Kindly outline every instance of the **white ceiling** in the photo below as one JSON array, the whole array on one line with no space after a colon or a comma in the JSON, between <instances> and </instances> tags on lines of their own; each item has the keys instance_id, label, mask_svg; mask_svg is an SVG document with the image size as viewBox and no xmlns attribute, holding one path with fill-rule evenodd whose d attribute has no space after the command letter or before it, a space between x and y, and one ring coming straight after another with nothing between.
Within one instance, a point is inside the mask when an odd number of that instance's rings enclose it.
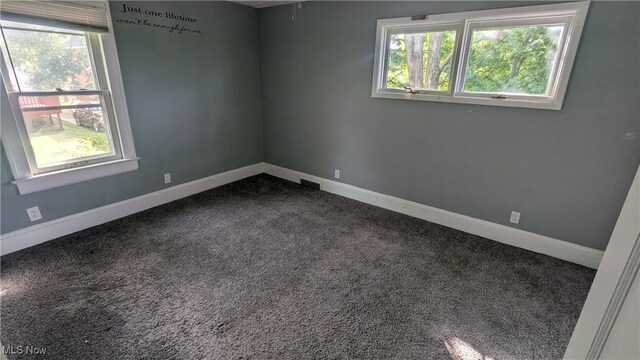
<instances>
[{"instance_id":1,"label":"white ceiling","mask_svg":"<svg viewBox=\"0 0 640 360\"><path fill-rule=\"evenodd\" d=\"M300 2L300 0L296 1L291 1L269 0L257 1L239 0L226 0L231 2L256 8L263 8L272 6L276 6L280 5L289 4Z\"/></svg>"}]
</instances>

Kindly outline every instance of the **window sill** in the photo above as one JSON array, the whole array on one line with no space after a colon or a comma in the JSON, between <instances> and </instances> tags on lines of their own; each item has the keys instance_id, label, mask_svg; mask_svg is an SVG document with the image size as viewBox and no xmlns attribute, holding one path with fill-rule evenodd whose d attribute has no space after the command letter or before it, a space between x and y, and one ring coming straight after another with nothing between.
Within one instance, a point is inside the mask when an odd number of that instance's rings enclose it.
<instances>
[{"instance_id":1,"label":"window sill","mask_svg":"<svg viewBox=\"0 0 640 360\"><path fill-rule=\"evenodd\" d=\"M497 99L482 97L441 95L435 94L416 94L378 91L372 93L372 98L400 99L407 100L428 101L454 103L482 105L528 108L554 110L561 110L562 105L562 101L558 100L557 102L550 98L546 98L539 100L530 100L514 98L501 99Z\"/></svg>"},{"instance_id":2,"label":"window sill","mask_svg":"<svg viewBox=\"0 0 640 360\"><path fill-rule=\"evenodd\" d=\"M137 158L119 160L87 166L84 167L58 171L30 177L14 181L13 182L18 188L20 194L22 195L73 184L121 173L137 170L139 157Z\"/></svg>"}]
</instances>

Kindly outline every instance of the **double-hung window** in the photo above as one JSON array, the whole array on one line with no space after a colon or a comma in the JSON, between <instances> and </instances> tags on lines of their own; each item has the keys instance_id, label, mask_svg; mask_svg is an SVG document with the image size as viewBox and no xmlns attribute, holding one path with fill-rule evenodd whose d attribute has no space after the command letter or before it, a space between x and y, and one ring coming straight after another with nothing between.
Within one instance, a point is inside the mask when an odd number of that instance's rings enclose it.
<instances>
[{"instance_id":1,"label":"double-hung window","mask_svg":"<svg viewBox=\"0 0 640 360\"><path fill-rule=\"evenodd\" d=\"M560 110L588 8L589 1L447 14L416 16L409 18L386 19L378 20L372 92L373 97L452 102L550 109Z\"/></svg>"},{"instance_id":2,"label":"double-hung window","mask_svg":"<svg viewBox=\"0 0 640 360\"><path fill-rule=\"evenodd\" d=\"M133 144L115 44L110 28L109 10L107 1L1 1L0 25L2 32L2 47L1 62L3 83L13 114L13 119L3 119L2 138L20 194L28 193L137 169L137 160Z\"/></svg>"}]
</instances>

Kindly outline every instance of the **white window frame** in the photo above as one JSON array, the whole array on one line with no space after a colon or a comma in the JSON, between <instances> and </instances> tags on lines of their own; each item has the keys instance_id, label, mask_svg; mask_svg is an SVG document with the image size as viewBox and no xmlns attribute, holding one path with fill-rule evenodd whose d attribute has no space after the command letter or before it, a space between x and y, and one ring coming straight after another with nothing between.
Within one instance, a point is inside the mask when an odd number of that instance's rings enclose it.
<instances>
[{"instance_id":1,"label":"white window frame","mask_svg":"<svg viewBox=\"0 0 640 360\"><path fill-rule=\"evenodd\" d=\"M410 17L378 20L377 25L372 90L372 97L381 98L444 102L559 110L562 106L590 1L576 2L456 13L432 15L427 15L424 19L414 20ZM502 93L486 93L464 92L464 85L467 63L470 50L471 38L473 29L495 26L528 25L526 24L565 24L565 29L559 42L555 63L550 78L547 95L533 95ZM450 87L448 92L421 90L408 91L386 88L387 63L390 35L408 29L435 29L445 28L457 29L452 59Z\"/></svg>"},{"instance_id":2,"label":"white window frame","mask_svg":"<svg viewBox=\"0 0 640 360\"><path fill-rule=\"evenodd\" d=\"M90 33L88 37L96 72L103 72L100 77L107 80L105 84L99 84L102 88L96 91L80 91L86 94L99 93L103 98L104 109L110 122L111 134L115 156L93 159L84 159L72 164L60 165L52 171L40 173L28 154L31 148L24 126L19 126L23 116L18 103L18 96L31 93L12 93L11 75L3 65L3 81L13 112L13 117L2 116L2 141L15 180L13 182L17 187L21 195L49 189L113 175L138 169L138 158L135 151L117 51L113 32L109 6L105 1L109 31L101 33ZM52 91L50 95L61 95ZM49 93L38 92L40 96Z\"/></svg>"},{"instance_id":3,"label":"white window frame","mask_svg":"<svg viewBox=\"0 0 640 360\"><path fill-rule=\"evenodd\" d=\"M385 38L385 47L387 50L390 46L391 35L398 33L406 34L409 33L455 31L456 35L451 62L452 66L457 55L457 44L459 35L463 32L459 22L444 21L440 22L433 21L429 24L410 24L413 26L395 26L388 29ZM453 84L455 80L455 67L451 66L451 71L449 75L449 89L445 91L429 89L411 89L418 94L443 95L452 95L454 87ZM381 84L386 84L388 72L388 53L384 53L383 68L380 77L382 75ZM407 92L405 89L385 88L384 91L397 94L403 94Z\"/></svg>"}]
</instances>

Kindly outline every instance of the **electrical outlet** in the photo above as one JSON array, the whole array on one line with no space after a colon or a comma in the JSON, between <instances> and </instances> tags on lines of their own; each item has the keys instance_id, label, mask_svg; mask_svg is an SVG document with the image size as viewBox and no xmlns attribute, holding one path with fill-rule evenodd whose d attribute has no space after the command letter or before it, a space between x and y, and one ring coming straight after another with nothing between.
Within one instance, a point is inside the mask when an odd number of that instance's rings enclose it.
<instances>
[{"instance_id":1,"label":"electrical outlet","mask_svg":"<svg viewBox=\"0 0 640 360\"><path fill-rule=\"evenodd\" d=\"M165 174L164 175L164 183L167 184L171 183L171 174L169 173Z\"/></svg>"},{"instance_id":2,"label":"electrical outlet","mask_svg":"<svg viewBox=\"0 0 640 360\"><path fill-rule=\"evenodd\" d=\"M511 213L510 222L516 224L518 224L520 219L521 214L520 212L512 211Z\"/></svg>"},{"instance_id":3,"label":"electrical outlet","mask_svg":"<svg viewBox=\"0 0 640 360\"><path fill-rule=\"evenodd\" d=\"M336 169L335 172L335 178L338 179L340 178L340 170Z\"/></svg>"},{"instance_id":4,"label":"electrical outlet","mask_svg":"<svg viewBox=\"0 0 640 360\"><path fill-rule=\"evenodd\" d=\"M43 219L42 218L42 216L40 210L38 206L34 206L36 207L33 207L26 209L27 212L31 222L35 221Z\"/></svg>"}]
</instances>

